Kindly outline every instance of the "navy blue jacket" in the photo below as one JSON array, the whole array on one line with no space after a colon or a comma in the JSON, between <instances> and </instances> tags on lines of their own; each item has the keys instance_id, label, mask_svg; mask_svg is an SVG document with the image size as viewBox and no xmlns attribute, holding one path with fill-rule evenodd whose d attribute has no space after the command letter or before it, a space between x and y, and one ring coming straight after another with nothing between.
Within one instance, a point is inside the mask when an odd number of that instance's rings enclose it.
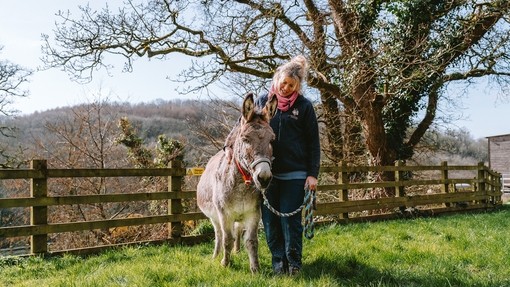
<instances>
[{"instance_id":1,"label":"navy blue jacket","mask_svg":"<svg viewBox=\"0 0 510 287\"><path fill-rule=\"evenodd\" d=\"M317 119L312 103L302 95L299 95L291 108L286 113L278 109L274 117L271 119L270 124L274 132L276 137L272 144L274 160L272 166L272 170L274 174L298 171L306 171L307 176L313 176L318 179L320 163L320 143ZM269 95L265 94L257 98L256 103L259 107L263 107L267 101Z\"/></svg>"}]
</instances>

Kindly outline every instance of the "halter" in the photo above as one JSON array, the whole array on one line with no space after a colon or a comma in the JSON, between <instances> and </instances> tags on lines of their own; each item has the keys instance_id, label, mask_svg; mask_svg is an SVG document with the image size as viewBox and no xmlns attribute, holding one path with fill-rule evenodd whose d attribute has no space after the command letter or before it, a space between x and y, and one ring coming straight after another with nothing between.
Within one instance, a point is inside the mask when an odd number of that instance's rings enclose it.
<instances>
[{"instance_id":1,"label":"halter","mask_svg":"<svg viewBox=\"0 0 510 287\"><path fill-rule=\"evenodd\" d=\"M236 159L234 159L235 162L238 169L241 174L245 184L246 185L248 186L251 185L252 181L252 177L250 173L241 167L241 166L238 160Z\"/></svg>"},{"instance_id":2,"label":"halter","mask_svg":"<svg viewBox=\"0 0 510 287\"><path fill-rule=\"evenodd\" d=\"M252 181L253 179L250 172L244 169L241 165L237 159L234 159L235 162L238 170L242 176L243 179L246 186L247 185L248 186L252 184ZM269 159L265 158L260 158L254 161L249 165L251 169L252 169L257 165L262 162L267 162L271 167L271 162Z\"/></svg>"}]
</instances>

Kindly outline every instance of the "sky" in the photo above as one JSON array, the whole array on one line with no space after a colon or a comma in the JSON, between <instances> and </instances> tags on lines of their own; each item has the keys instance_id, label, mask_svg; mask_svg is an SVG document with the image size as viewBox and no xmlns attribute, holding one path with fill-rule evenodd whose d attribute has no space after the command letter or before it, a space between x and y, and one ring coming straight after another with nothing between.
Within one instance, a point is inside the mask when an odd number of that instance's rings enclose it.
<instances>
[{"instance_id":1,"label":"sky","mask_svg":"<svg viewBox=\"0 0 510 287\"><path fill-rule=\"evenodd\" d=\"M163 61L159 60L140 59L135 61L133 73L121 72L122 62L112 58L106 59L118 67L109 75L103 71L95 74L92 83L82 84L71 81L68 75L57 68L46 70L36 70L42 66L41 58L42 34L48 34L51 38L54 24L57 19L55 15L59 10L70 11L78 18L78 5L85 5L90 1L74 0L28 0L22 1L0 0L0 45L4 47L0 52L0 60L6 60L35 71L29 82L25 87L30 93L27 98L16 98L12 106L23 114L29 114L59 107L71 106L96 100L99 94L113 101L136 103L152 101L158 99L170 100L179 99L199 99L200 95L181 96L174 90L179 87L169 79L175 78L180 71L191 63L191 59L181 56L173 56ZM466 96L460 97L462 108L457 110L449 111L463 118L453 123L453 128L465 128L476 139L495 135L510 134L510 121L507 117L510 113L510 94L506 99L496 90L487 89L484 80L470 88ZM91 6L99 8L104 6L104 2L119 3L120 1L104 1L91 1ZM449 92L456 93L454 88Z\"/></svg>"},{"instance_id":2,"label":"sky","mask_svg":"<svg viewBox=\"0 0 510 287\"><path fill-rule=\"evenodd\" d=\"M109 57L105 59L117 67L108 74L104 69L94 74L92 83L82 84L71 81L69 75L58 68L47 70L37 70L43 65L41 47L43 43L42 34L53 36L54 23L59 19L54 15L60 10L66 11L70 10L75 16L79 17L78 5L86 5L89 1L71 0L57 0L39 1L35 0L19 1L0 0L0 44L3 48L0 52L0 60L7 60L12 63L17 64L35 71L25 88L29 91L30 95L26 98L17 98L13 106L23 114L27 114L59 107L70 106L93 101L100 95L112 101L117 101L134 103L147 102L158 99L172 100L186 98L175 92L177 85L167 78L175 78L180 71L191 63L191 58L172 56L164 61L160 60L138 59L134 62L134 71L130 73L122 72L123 62L121 58ZM92 1L90 6L100 8L104 6L105 1ZM113 1L118 4L122 1ZM197 98L198 94L191 96Z\"/></svg>"}]
</instances>

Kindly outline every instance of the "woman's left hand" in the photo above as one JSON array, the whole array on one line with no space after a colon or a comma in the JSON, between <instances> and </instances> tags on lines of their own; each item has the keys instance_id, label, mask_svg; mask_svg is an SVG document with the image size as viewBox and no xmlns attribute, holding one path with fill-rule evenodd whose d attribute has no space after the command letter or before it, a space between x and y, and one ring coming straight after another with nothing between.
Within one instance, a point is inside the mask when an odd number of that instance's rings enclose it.
<instances>
[{"instance_id":1,"label":"woman's left hand","mask_svg":"<svg viewBox=\"0 0 510 287\"><path fill-rule=\"evenodd\" d=\"M307 187L311 190L316 190L318 181L317 180L316 178L312 176L308 176L306 179L305 184L305 188Z\"/></svg>"}]
</instances>

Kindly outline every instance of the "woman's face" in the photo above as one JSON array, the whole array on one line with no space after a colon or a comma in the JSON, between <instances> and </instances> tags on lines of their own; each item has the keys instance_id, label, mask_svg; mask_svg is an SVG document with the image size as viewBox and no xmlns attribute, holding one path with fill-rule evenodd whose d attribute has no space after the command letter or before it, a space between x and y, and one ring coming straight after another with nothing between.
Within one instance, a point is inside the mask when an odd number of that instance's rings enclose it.
<instances>
[{"instance_id":1,"label":"woman's face","mask_svg":"<svg viewBox=\"0 0 510 287\"><path fill-rule=\"evenodd\" d=\"M280 95L284 97L289 97L294 92L298 89L298 82L294 79L290 77L282 77L279 83L278 90Z\"/></svg>"}]
</instances>

